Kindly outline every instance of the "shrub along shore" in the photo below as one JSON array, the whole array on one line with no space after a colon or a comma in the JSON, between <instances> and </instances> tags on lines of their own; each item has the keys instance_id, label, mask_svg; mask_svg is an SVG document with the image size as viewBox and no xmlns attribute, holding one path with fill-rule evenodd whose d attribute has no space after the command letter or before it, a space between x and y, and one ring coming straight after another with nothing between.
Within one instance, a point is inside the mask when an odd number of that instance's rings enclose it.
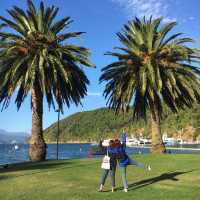
<instances>
[{"instance_id":1,"label":"shrub along shore","mask_svg":"<svg viewBox=\"0 0 200 200\"><path fill-rule=\"evenodd\" d=\"M109 138L120 137L121 131L123 129L125 129L128 135L133 135L139 137L141 134L146 137L150 137L150 123L145 124L145 121L141 120L137 121L132 121L132 117L133 115L132 111L124 115L120 115L116 116L113 111L106 108L101 108L99 109L76 113L61 120L60 122L59 141L62 143L90 143L94 141L98 141L103 138ZM178 138L180 135L183 140L191 142L196 140L200 142L200 131L199 127L200 111L200 105L195 105L194 108L188 109L184 111L180 111L179 114L174 114L166 108L161 125L162 133L167 133L169 137L173 137ZM44 137L47 143L53 143L56 141L57 133L57 122L44 130Z\"/></svg>"}]
</instances>

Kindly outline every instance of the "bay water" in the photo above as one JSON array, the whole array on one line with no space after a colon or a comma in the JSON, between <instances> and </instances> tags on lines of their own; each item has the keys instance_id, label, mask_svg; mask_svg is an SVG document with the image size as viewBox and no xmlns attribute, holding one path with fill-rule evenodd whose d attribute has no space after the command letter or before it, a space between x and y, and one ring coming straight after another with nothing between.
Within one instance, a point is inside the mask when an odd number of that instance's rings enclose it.
<instances>
[{"instance_id":1,"label":"bay water","mask_svg":"<svg viewBox=\"0 0 200 200\"><path fill-rule=\"evenodd\" d=\"M15 145L11 144L0 144L0 165L5 164L24 162L29 161L28 152L29 145L27 144L20 144L18 145L18 149L15 148ZM81 158L85 158L90 157L90 151L92 147L91 144L59 144L59 159L68 159ZM168 149L168 152L173 153L183 154L184 153L195 153L200 154L200 151L192 150L188 148L200 148L200 145L183 145L185 146L180 146L183 147L184 149L185 150L179 149L181 147L177 145L177 149L172 149L169 151ZM145 147L133 147L131 148L127 147L127 152L129 155L136 154L145 154L150 153L150 149L148 147L144 146ZM47 159L56 159L56 144L48 144L47 147Z\"/></svg>"}]
</instances>

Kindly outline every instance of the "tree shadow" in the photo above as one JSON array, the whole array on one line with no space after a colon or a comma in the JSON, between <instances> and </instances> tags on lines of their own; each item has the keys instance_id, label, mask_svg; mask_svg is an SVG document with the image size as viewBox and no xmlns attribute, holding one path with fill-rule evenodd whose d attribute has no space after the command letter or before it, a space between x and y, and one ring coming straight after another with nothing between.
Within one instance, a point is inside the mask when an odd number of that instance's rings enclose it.
<instances>
[{"instance_id":1,"label":"tree shadow","mask_svg":"<svg viewBox=\"0 0 200 200\"><path fill-rule=\"evenodd\" d=\"M71 164L73 162L67 161L50 161L46 160L48 161L38 162L34 162L36 163L30 162L20 163L5 165L2 166L2 168L0 168L0 173L4 173L13 172L29 170L37 170L50 169L55 168L59 166Z\"/></svg>"},{"instance_id":2,"label":"tree shadow","mask_svg":"<svg viewBox=\"0 0 200 200\"><path fill-rule=\"evenodd\" d=\"M196 171L195 168L194 170L186 171L180 171L170 172L164 173L156 177L151 178L140 181L130 184L129 185L129 190L135 190L152 184L163 181L168 180L174 181L178 181L179 179L175 178L179 175L185 174L188 173L195 171ZM121 190L124 188L122 187L118 187L117 190Z\"/></svg>"},{"instance_id":3,"label":"tree shadow","mask_svg":"<svg viewBox=\"0 0 200 200\"><path fill-rule=\"evenodd\" d=\"M8 176L3 175L5 176L0 176L0 181L4 180L8 178Z\"/></svg>"},{"instance_id":4,"label":"tree shadow","mask_svg":"<svg viewBox=\"0 0 200 200\"><path fill-rule=\"evenodd\" d=\"M86 165L85 163L81 164L76 164L69 160L61 162L62 161L47 161L49 160L42 162L36 162L34 163L30 162L13 164L9 165L4 168L0 169L0 175L2 172L3 176L0 176L0 181L6 179L15 178L19 177L28 176L36 174L42 174L47 172L48 173L54 171L58 171L64 169L74 168L78 167L82 167ZM21 171L25 171L28 170L36 170L34 171L22 174L14 174L4 175L4 173L15 172ZM96 162L88 164L91 165L96 164Z\"/></svg>"}]
</instances>

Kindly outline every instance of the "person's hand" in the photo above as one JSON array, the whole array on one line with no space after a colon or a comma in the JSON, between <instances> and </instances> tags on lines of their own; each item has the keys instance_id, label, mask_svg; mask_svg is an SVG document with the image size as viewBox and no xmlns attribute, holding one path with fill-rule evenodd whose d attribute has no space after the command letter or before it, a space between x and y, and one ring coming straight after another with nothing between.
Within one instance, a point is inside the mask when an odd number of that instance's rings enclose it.
<instances>
[{"instance_id":1,"label":"person's hand","mask_svg":"<svg viewBox=\"0 0 200 200\"><path fill-rule=\"evenodd\" d=\"M124 131L122 134L123 139L125 136L126 138L126 133Z\"/></svg>"},{"instance_id":2,"label":"person's hand","mask_svg":"<svg viewBox=\"0 0 200 200\"><path fill-rule=\"evenodd\" d=\"M123 144L126 143L126 133L124 131L122 134L122 142Z\"/></svg>"}]
</instances>

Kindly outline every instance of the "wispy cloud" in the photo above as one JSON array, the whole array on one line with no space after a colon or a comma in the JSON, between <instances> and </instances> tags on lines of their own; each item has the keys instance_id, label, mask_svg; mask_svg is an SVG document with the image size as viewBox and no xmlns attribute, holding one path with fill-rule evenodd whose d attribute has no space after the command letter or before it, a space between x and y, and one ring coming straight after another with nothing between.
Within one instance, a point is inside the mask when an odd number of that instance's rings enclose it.
<instances>
[{"instance_id":1,"label":"wispy cloud","mask_svg":"<svg viewBox=\"0 0 200 200\"><path fill-rule=\"evenodd\" d=\"M185 23L189 22L190 24L190 22L195 20L196 18L192 16L184 18L179 22L184 23Z\"/></svg>"},{"instance_id":2,"label":"wispy cloud","mask_svg":"<svg viewBox=\"0 0 200 200\"><path fill-rule=\"evenodd\" d=\"M191 16L187 19L191 20L195 20L195 17Z\"/></svg>"},{"instance_id":3,"label":"wispy cloud","mask_svg":"<svg viewBox=\"0 0 200 200\"><path fill-rule=\"evenodd\" d=\"M110 0L115 3L116 3L122 7L126 12L129 18L130 17L136 16L141 17L145 16L148 17L152 16L155 18L162 16L164 17L164 22L175 21L177 20L175 18L171 18L168 14L168 9L169 5L166 0Z\"/></svg>"},{"instance_id":4,"label":"wispy cloud","mask_svg":"<svg viewBox=\"0 0 200 200\"><path fill-rule=\"evenodd\" d=\"M164 23L172 22L176 22L178 20L176 18L164 17L163 20Z\"/></svg>"},{"instance_id":5,"label":"wispy cloud","mask_svg":"<svg viewBox=\"0 0 200 200\"><path fill-rule=\"evenodd\" d=\"M88 92L87 95L90 96L101 96L101 93L99 92Z\"/></svg>"}]
</instances>

